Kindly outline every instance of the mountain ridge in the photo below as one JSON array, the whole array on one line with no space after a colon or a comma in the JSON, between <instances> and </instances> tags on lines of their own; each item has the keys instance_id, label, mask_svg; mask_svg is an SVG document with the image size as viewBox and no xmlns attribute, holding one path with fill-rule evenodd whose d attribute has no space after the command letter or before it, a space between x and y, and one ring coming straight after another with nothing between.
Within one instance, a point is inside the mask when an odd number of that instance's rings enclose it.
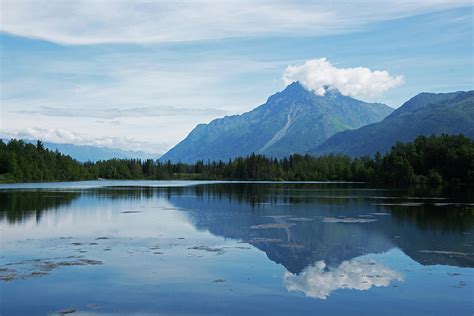
<instances>
[{"instance_id":1,"label":"mountain ridge","mask_svg":"<svg viewBox=\"0 0 474 316\"><path fill-rule=\"evenodd\" d=\"M305 153L337 132L346 129L353 129L380 120L390 113L394 109L379 103L368 103L345 96L334 90L328 90L324 96L318 96L302 87L298 82L294 82L281 91L270 96L265 103L248 112L216 119L207 124L199 124L192 130L186 138L162 156L161 161L169 160L173 162L194 162L200 160L226 160L237 157L257 153L279 158L296 153Z\"/></svg>"},{"instance_id":2,"label":"mountain ridge","mask_svg":"<svg viewBox=\"0 0 474 316\"><path fill-rule=\"evenodd\" d=\"M397 141L408 142L413 140L418 136L424 136L444 134L463 134L474 139L474 90L469 91L459 91L447 93L428 93L424 92L414 96L380 122L367 125L355 130L338 132L316 147L309 153L318 155L334 153L345 154L354 157L366 155L372 155L377 152L386 153Z\"/></svg>"}]
</instances>

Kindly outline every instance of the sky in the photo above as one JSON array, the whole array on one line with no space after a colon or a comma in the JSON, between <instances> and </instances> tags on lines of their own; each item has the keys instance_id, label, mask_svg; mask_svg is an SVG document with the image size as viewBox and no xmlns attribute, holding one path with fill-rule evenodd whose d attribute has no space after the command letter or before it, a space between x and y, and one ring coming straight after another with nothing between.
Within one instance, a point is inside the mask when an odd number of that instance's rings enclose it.
<instances>
[{"instance_id":1,"label":"sky","mask_svg":"<svg viewBox=\"0 0 474 316\"><path fill-rule=\"evenodd\" d=\"M309 90L322 96L328 88L338 89L342 93L365 101L385 103L395 108L419 92L443 92L474 89L473 43L474 7L470 0L429 0L293 1L184 1L80 0L74 1L0 0L0 136L35 139L53 142L100 146L157 153L163 153L181 140L199 123L207 123L216 118L246 112L264 103L269 96L283 89L297 79Z\"/></svg>"}]
</instances>

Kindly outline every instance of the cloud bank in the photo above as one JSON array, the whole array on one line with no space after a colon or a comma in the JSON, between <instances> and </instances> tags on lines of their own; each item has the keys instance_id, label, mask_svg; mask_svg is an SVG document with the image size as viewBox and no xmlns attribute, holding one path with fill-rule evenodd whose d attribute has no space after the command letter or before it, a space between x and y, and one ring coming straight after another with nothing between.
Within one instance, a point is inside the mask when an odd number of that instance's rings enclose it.
<instances>
[{"instance_id":1,"label":"cloud bank","mask_svg":"<svg viewBox=\"0 0 474 316\"><path fill-rule=\"evenodd\" d=\"M450 8L471 5L471 0L400 0L394 5L387 5L386 1L374 0L348 1L308 1L304 2L264 1L197 1L177 2L138 0L131 1L79 0L72 1L48 0L46 6L43 1L31 0L1 0L2 18L1 31L25 37L39 38L58 43L75 45L109 43L154 43L217 39L269 35L319 36L360 30L368 24L379 21L394 19Z\"/></svg>"},{"instance_id":2,"label":"cloud bank","mask_svg":"<svg viewBox=\"0 0 474 316\"><path fill-rule=\"evenodd\" d=\"M102 147L106 147L116 149L140 151L151 153L156 153L160 154L164 153L169 146L169 144L153 144L130 138L116 137L99 137L93 138L61 128L41 128L36 127L32 128L28 128L13 132L3 132L0 136L1 138L8 139L12 138L34 140L41 140L47 142L63 144L88 145Z\"/></svg>"},{"instance_id":3,"label":"cloud bank","mask_svg":"<svg viewBox=\"0 0 474 316\"><path fill-rule=\"evenodd\" d=\"M390 89L399 86L404 82L404 77L400 75L393 77L386 71L373 71L367 68L362 67L350 68L337 68L324 57L319 59L307 60L303 65L295 66L288 66L283 74L283 80L287 85L295 81L299 82L308 90L312 91L317 95L323 96L328 89L337 89L344 95L358 98L371 99L380 95Z\"/></svg>"},{"instance_id":4,"label":"cloud bank","mask_svg":"<svg viewBox=\"0 0 474 316\"><path fill-rule=\"evenodd\" d=\"M40 106L33 109L21 110L16 110L15 113L28 114L36 114L48 116L67 117L85 117L103 119L111 119L127 117L134 117L138 118L145 117L193 116L221 116L226 114L227 112L223 110L211 108L184 108L168 106L146 107L121 108L111 107L82 108L64 107L58 107Z\"/></svg>"},{"instance_id":5,"label":"cloud bank","mask_svg":"<svg viewBox=\"0 0 474 316\"><path fill-rule=\"evenodd\" d=\"M337 268L329 268L324 261L318 261L312 266L307 267L298 276L286 271L284 275L284 282L288 291L297 291L305 293L306 296L321 299L325 299L334 291L340 289L352 289L362 291L368 290L372 287L387 287L394 281L403 281L402 275L379 263L373 262L366 262L356 259L342 262Z\"/></svg>"}]
</instances>

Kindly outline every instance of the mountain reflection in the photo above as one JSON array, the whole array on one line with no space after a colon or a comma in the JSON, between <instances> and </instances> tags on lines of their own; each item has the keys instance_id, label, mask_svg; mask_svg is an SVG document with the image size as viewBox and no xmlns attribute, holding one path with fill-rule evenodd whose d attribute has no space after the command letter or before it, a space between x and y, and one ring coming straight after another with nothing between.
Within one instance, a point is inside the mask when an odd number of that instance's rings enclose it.
<instances>
[{"instance_id":1,"label":"mountain reflection","mask_svg":"<svg viewBox=\"0 0 474 316\"><path fill-rule=\"evenodd\" d=\"M287 272L284 275L284 283L289 291L296 291L303 292L306 296L321 299L325 299L334 291L340 289L353 289L361 291L367 290L374 286L377 287L387 287L394 281L403 281L402 275L379 263L372 261L365 261L356 258L348 261L344 261L338 266L334 268L328 267L324 261L319 261L314 264L307 267L299 274L294 274Z\"/></svg>"},{"instance_id":2,"label":"mountain reflection","mask_svg":"<svg viewBox=\"0 0 474 316\"><path fill-rule=\"evenodd\" d=\"M111 208L115 200L142 200L162 197L183 211L188 220L199 230L204 230L218 236L246 241L267 254L269 259L284 266L289 271L284 280L289 289L305 292L307 296L324 297L335 289L345 286L356 289L365 289L372 286L383 286L392 280L400 280L400 275L380 265L363 264L354 258L373 253L381 253L397 247L411 258L424 265L442 264L463 267L474 267L473 244L474 216L471 201L465 199L471 194L462 192L462 196L449 196L445 199L440 199L445 193L437 191L403 191L374 189L360 185L349 184L243 183L223 183L219 184L160 188L142 187L112 187L76 190L0 191L0 220L19 225L26 218L33 216L39 221L43 212L54 210L59 212L73 203L93 203L98 200L111 202ZM323 281L329 278L334 279L333 285L315 289L315 280ZM336 277L338 272L352 276L348 279ZM365 277L374 273L382 278Z\"/></svg>"},{"instance_id":3,"label":"mountain reflection","mask_svg":"<svg viewBox=\"0 0 474 316\"><path fill-rule=\"evenodd\" d=\"M298 274L316 262L323 261L328 266L337 267L343 262L370 253L380 253L398 247L407 255L421 264L428 265L438 264L465 267L474 267L473 242L474 214L472 206L453 202L467 203L457 196L440 199L439 195L430 197L430 193L419 189L415 191L375 190L358 185L337 184L221 184L193 188L196 195L193 199L176 193L169 196L170 202L180 208L185 209L191 222L199 229L208 231L215 235L246 241L266 253L269 259L284 266L291 273ZM413 200L418 202L416 207L402 205ZM381 201L390 201L390 205L382 205ZM444 252L449 249L450 255Z\"/></svg>"}]
</instances>

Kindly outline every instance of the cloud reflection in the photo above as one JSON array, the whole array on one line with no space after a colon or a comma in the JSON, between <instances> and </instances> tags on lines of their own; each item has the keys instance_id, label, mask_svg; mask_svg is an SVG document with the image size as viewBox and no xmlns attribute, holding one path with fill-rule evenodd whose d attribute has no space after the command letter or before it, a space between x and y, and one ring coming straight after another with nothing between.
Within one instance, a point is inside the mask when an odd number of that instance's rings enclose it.
<instances>
[{"instance_id":1,"label":"cloud reflection","mask_svg":"<svg viewBox=\"0 0 474 316\"><path fill-rule=\"evenodd\" d=\"M284 283L288 291L297 291L305 293L305 296L322 299L326 299L334 291L340 289L353 289L361 291L367 290L374 286L377 287L388 287L392 281L403 281L402 275L379 263L371 261L364 261L356 258L349 261L343 261L337 268L328 267L324 261L318 261L313 265L306 268L299 274L293 274L289 272L285 272L284 277Z\"/></svg>"}]
</instances>

